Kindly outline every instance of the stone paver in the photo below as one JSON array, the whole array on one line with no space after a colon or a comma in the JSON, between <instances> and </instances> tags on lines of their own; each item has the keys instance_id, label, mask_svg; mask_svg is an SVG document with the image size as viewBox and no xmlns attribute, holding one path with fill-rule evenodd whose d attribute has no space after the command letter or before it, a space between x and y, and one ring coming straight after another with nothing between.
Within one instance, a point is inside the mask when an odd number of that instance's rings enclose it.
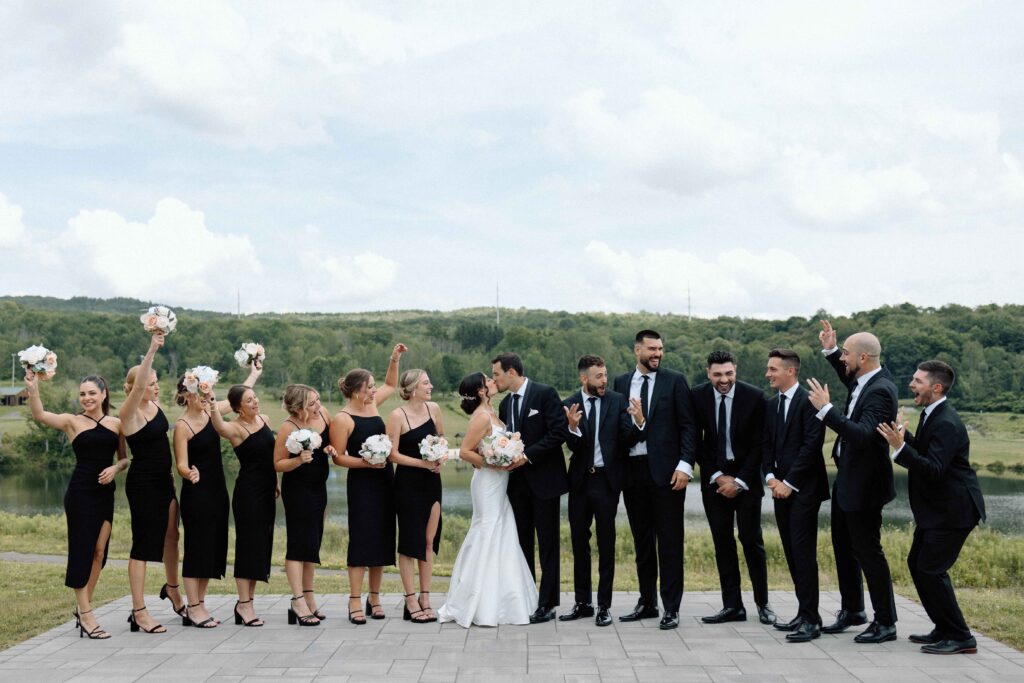
<instances>
[{"instance_id":1,"label":"stone paver","mask_svg":"<svg viewBox=\"0 0 1024 683\"><path fill-rule=\"evenodd\" d=\"M287 596L257 596L257 611L268 623L260 629L233 626L231 596L209 596L206 603L223 625L210 631L182 627L165 602L149 598L150 610L169 628L167 635L131 634L125 621L131 599L127 596L95 610L101 622L113 637L106 641L81 640L70 622L0 653L0 681L56 683L62 681L161 681L179 680L219 682L269 681L419 681L423 682L508 681L574 682L757 681L1024 681L1024 654L978 634L979 654L970 656L936 657L922 654L905 636L932 628L920 606L898 597L900 640L879 646L854 644L855 631L799 645L786 644L783 633L754 621L706 626L698 619L720 608L718 592L689 592L684 597L679 630L659 631L656 620L598 628L591 621L464 629L454 624L413 624L402 621L401 595L382 595L388 619L357 627L346 620L344 595L323 596L320 605L329 618L318 627L306 628L286 625ZM772 593L772 604L782 619L789 619L797 608L792 594ZM636 594L616 593L612 613L621 615L636 602ZM838 609L838 593L824 593L821 600L822 615ZM568 610L572 595L562 594L562 605ZM442 593L431 596L438 607L445 600Z\"/></svg>"}]
</instances>

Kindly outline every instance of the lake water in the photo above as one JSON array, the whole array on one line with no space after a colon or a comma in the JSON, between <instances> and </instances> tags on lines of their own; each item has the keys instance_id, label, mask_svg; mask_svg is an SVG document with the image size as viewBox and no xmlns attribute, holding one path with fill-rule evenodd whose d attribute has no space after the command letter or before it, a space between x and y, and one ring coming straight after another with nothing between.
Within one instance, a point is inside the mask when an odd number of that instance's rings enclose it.
<instances>
[{"instance_id":1,"label":"lake water","mask_svg":"<svg viewBox=\"0 0 1024 683\"><path fill-rule=\"evenodd\" d=\"M63 496L71 471L26 471L0 475L0 509L21 514L54 514L63 512ZM989 527L1008 534L1024 535L1024 476L978 474L986 503ZM469 487L473 469L462 463L449 463L443 473L443 505L445 514L471 515L472 509ZM907 477L901 467L896 469L897 498L884 509L885 523L904 525L912 521L907 491ZM334 521L344 524L346 517L345 470L333 466L328 480L329 516ZM694 524L706 523L698 484L691 482L686 500L687 518ZM124 473L117 478L116 505L127 509L127 501L124 495ZM767 494L763 500L764 519L766 523L773 523L772 500ZM828 524L829 506L827 502L822 508L821 519L823 526ZM228 467L229 492L233 486L234 472ZM566 518L567 496L562 496L563 518ZM625 510L620 501L620 522L625 523ZM284 516L279 503L278 523L283 526ZM180 489L180 480L175 479Z\"/></svg>"}]
</instances>

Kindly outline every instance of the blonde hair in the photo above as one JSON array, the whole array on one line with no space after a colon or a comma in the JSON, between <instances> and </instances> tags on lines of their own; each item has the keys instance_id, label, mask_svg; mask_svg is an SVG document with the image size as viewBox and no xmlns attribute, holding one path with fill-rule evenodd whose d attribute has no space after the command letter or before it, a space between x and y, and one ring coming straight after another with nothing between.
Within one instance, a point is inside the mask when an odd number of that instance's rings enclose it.
<instances>
[{"instance_id":1,"label":"blonde hair","mask_svg":"<svg viewBox=\"0 0 1024 683\"><path fill-rule=\"evenodd\" d=\"M417 385L425 374L425 370L421 369L409 369L402 373L399 380L399 394L402 399L408 401L412 396Z\"/></svg>"},{"instance_id":2,"label":"blonde hair","mask_svg":"<svg viewBox=\"0 0 1024 683\"><path fill-rule=\"evenodd\" d=\"M293 417L299 417L306 409L310 394L316 393L315 389L307 385L301 384L290 384L285 389L283 397L283 404L286 411Z\"/></svg>"},{"instance_id":3,"label":"blonde hair","mask_svg":"<svg viewBox=\"0 0 1024 683\"><path fill-rule=\"evenodd\" d=\"M129 369L127 373L124 385L124 390L126 395L131 393L137 378L141 365L136 365ZM156 371L152 370L153 375L156 375Z\"/></svg>"}]
</instances>

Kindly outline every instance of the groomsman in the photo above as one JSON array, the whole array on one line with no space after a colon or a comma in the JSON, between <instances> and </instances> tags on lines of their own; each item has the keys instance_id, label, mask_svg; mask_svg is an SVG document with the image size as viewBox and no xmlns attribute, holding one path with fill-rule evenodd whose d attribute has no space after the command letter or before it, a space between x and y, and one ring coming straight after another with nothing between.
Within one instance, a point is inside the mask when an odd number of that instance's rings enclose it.
<instances>
[{"instance_id":1,"label":"groomsman","mask_svg":"<svg viewBox=\"0 0 1024 683\"><path fill-rule=\"evenodd\" d=\"M560 565L559 531L560 496L569 491L562 445L567 435L566 418L557 392L551 387L526 378L521 358L513 353L501 353L492 360L492 376L499 391L510 393L499 404L499 417L511 432L519 432L525 447L525 460L509 474L508 494L516 522L520 545L531 571L536 580L534 540L536 534L541 570L538 607L531 617L531 624L553 620L560 595L559 569Z\"/></svg>"},{"instance_id":2,"label":"groomsman","mask_svg":"<svg viewBox=\"0 0 1024 683\"><path fill-rule=\"evenodd\" d=\"M665 613L659 625L662 630L678 628L678 613L683 591L684 533L684 510L686 487L692 476L696 450L696 434L688 383L681 373L661 367L663 344L660 334L652 330L642 330L636 334L634 349L637 363L634 370L616 378L613 386L616 391L639 401L646 421L643 440L629 450L623 495L635 546L640 598L632 613L618 617L621 622L658 617L657 593L659 573L661 579L660 592Z\"/></svg>"},{"instance_id":3,"label":"groomsman","mask_svg":"<svg viewBox=\"0 0 1024 683\"><path fill-rule=\"evenodd\" d=\"M906 424L880 424L878 431L895 450L893 456L895 462L908 470L910 500L916 526L907 562L920 599L935 627L929 634L909 636L911 641L922 645L921 651L931 654L977 653L977 643L966 624L957 602L948 571L955 562L970 532L985 516L985 505L976 475L969 462L969 438L965 427L957 412L946 400L955 378L953 369L944 362L933 360L920 363L910 383L916 405L923 408L916 435L906 429Z\"/></svg>"},{"instance_id":4,"label":"groomsman","mask_svg":"<svg viewBox=\"0 0 1024 683\"><path fill-rule=\"evenodd\" d=\"M864 332L853 334L838 349L836 333L828 321L823 321L819 336L824 354L848 389L847 407L842 412L831 403L827 385L823 386L815 379L808 379L810 400L823 424L837 434L832 454L838 469L833 490L831 511L832 540L841 595L841 608L834 623L821 629L826 633L837 633L866 622L861 572L867 583L875 615L867 629L854 639L860 643L882 643L896 639L896 611L890 571L881 543L882 507L895 497L892 467L886 440L877 432L877 425L894 421L897 413L897 392L890 373L880 364L881 346L875 335Z\"/></svg>"},{"instance_id":5,"label":"groomsman","mask_svg":"<svg viewBox=\"0 0 1024 683\"><path fill-rule=\"evenodd\" d=\"M615 563L615 519L624 478L625 452L640 439L644 423L640 404L637 399L631 405L624 395L607 389L608 375L604 360L600 356L586 355L579 359L578 368L582 388L563 402L569 431L567 442L572 453L569 466L569 491L568 512L574 560L575 604L571 612L560 616L559 621L570 621L595 615L592 601L590 530L595 519L599 558L598 609L595 620L597 626L608 626L613 623L609 613L612 597Z\"/></svg>"},{"instance_id":6,"label":"groomsman","mask_svg":"<svg viewBox=\"0 0 1024 683\"><path fill-rule=\"evenodd\" d=\"M775 616L768 603L767 567L761 524L761 503L764 493L760 475L765 403L763 392L756 387L737 380L737 365L735 357L727 351L713 351L707 358L707 373L709 381L693 388L691 393L697 429L702 498L713 539L724 608L714 615L702 617L702 622L712 624L747 620L746 611L742 601L740 575L734 528L738 529L761 623L774 624Z\"/></svg>"},{"instance_id":7,"label":"groomsman","mask_svg":"<svg viewBox=\"0 0 1024 683\"><path fill-rule=\"evenodd\" d=\"M824 428L808 398L808 392L799 385L800 357L795 351L788 349L773 349L769 354L765 376L770 386L777 393L768 401L763 440L763 472L774 499L775 514L785 556L798 600L797 616L788 622L774 624L776 629L792 632L786 635L787 642L807 642L820 637L821 619L818 612L819 598L817 547L818 516L821 503L829 498L828 483L822 449L824 437Z\"/></svg>"}]
</instances>

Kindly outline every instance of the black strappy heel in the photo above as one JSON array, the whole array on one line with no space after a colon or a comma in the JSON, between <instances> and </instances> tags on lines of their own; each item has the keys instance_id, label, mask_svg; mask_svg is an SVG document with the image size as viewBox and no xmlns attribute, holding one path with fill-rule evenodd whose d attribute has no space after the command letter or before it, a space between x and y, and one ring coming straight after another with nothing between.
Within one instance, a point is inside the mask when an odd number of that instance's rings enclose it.
<instances>
[{"instance_id":1,"label":"black strappy heel","mask_svg":"<svg viewBox=\"0 0 1024 683\"><path fill-rule=\"evenodd\" d=\"M200 622L196 622L189 617L192 626L199 628L216 628L220 623L211 615L206 619ZM197 603L191 604L187 604L186 611L187 614L187 608L195 607L204 603L204 601L198 601Z\"/></svg>"},{"instance_id":2,"label":"black strappy heel","mask_svg":"<svg viewBox=\"0 0 1024 683\"><path fill-rule=\"evenodd\" d=\"M407 597L411 597L416 596L416 592L404 595L405 601L403 616L403 620L413 622L411 623L423 624L430 623L429 618L417 618L417 615L424 614L426 610L420 609L411 613L408 607ZM417 600L417 606L419 606L418 599Z\"/></svg>"},{"instance_id":3,"label":"black strappy heel","mask_svg":"<svg viewBox=\"0 0 1024 683\"><path fill-rule=\"evenodd\" d=\"M110 634L105 631L97 624L95 628L90 631L87 631L80 621L81 615L87 614L93 612L92 609L79 613L77 608L75 614L79 621L78 625L80 636L80 638L87 636L90 639L97 639L101 640L111 638Z\"/></svg>"},{"instance_id":4,"label":"black strappy heel","mask_svg":"<svg viewBox=\"0 0 1024 683\"><path fill-rule=\"evenodd\" d=\"M375 605L370 602L370 596L375 595L380 595L380 592L368 592L368 596L365 605L365 612L369 614L371 619L378 620L382 620L386 618L386 615L382 606L379 602ZM377 609L381 609L381 613L377 613Z\"/></svg>"},{"instance_id":5,"label":"black strappy heel","mask_svg":"<svg viewBox=\"0 0 1024 683\"><path fill-rule=\"evenodd\" d=\"M146 606L141 607L143 608L132 609L127 621L130 626L130 632L137 632L141 629L143 632L151 634L166 633L166 629L162 624L157 624L150 629L145 629L138 624L135 618L135 613L147 610Z\"/></svg>"},{"instance_id":6,"label":"black strappy heel","mask_svg":"<svg viewBox=\"0 0 1024 683\"><path fill-rule=\"evenodd\" d=\"M367 622L364 611L361 608L356 610L349 610L348 617L349 622L356 625L365 625ZM349 595L349 601L356 600L359 606L360 596L355 596ZM353 617L357 614L361 614L361 617Z\"/></svg>"},{"instance_id":7,"label":"black strappy heel","mask_svg":"<svg viewBox=\"0 0 1024 683\"><path fill-rule=\"evenodd\" d=\"M311 614L300 616L295 612L293 608L289 607L288 612L288 624L293 625L297 624L300 626L317 626L321 623L315 615L316 614ZM291 602L298 600L304 600L304 596L301 595L291 598Z\"/></svg>"},{"instance_id":8,"label":"black strappy heel","mask_svg":"<svg viewBox=\"0 0 1024 683\"><path fill-rule=\"evenodd\" d=\"M311 614L321 621L325 620L326 616L321 613L318 609L311 611ZM303 590L303 594L308 593L314 593L314 590L310 589L311 590Z\"/></svg>"},{"instance_id":9,"label":"black strappy heel","mask_svg":"<svg viewBox=\"0 0 1024 683\"><path fill-rule=\"evenodd\" d=\"M246 601L236 601L236 605L234 609L234 613L235 625L243 625L247 627L262 627L264 624L260 618L256 617L249 621L244 621L238 610L239 605L251 603L254 601L251 598Z\"/></svg>"},{"instance_id":10,"label":"black strappy heel","mask_svg":"<svg viewBox=\"0 0 1024 683\"><path fill-rule=\"evenodd\" d=\"M173 601L170 597L168 592L168 588L178 589L180 585L172 585L165 583L162 587L159 594L160 599L164 600L165 599L170 601L172 606L172 611L182 618L182 626L191 626L192 622L187 613L187 605L184 600L180 608L175 608Z\"/></svg>"},{"instance_id":11,"label":"black strappy heel","mask_svg":"<svg viewBox=\"0 0 1024 683\"><path fill-rule=\"evenodd\" d=\"M433 611L433 608L429 606L425 607L420 603L419 598L417 598L417 603L425 613L427 609L428 610ZM428 613L427 623L437 622L437 616L431 616ZM429 595L430 591L421 591L419 596L425 595Z\"/></svg>"}]
</instances>

